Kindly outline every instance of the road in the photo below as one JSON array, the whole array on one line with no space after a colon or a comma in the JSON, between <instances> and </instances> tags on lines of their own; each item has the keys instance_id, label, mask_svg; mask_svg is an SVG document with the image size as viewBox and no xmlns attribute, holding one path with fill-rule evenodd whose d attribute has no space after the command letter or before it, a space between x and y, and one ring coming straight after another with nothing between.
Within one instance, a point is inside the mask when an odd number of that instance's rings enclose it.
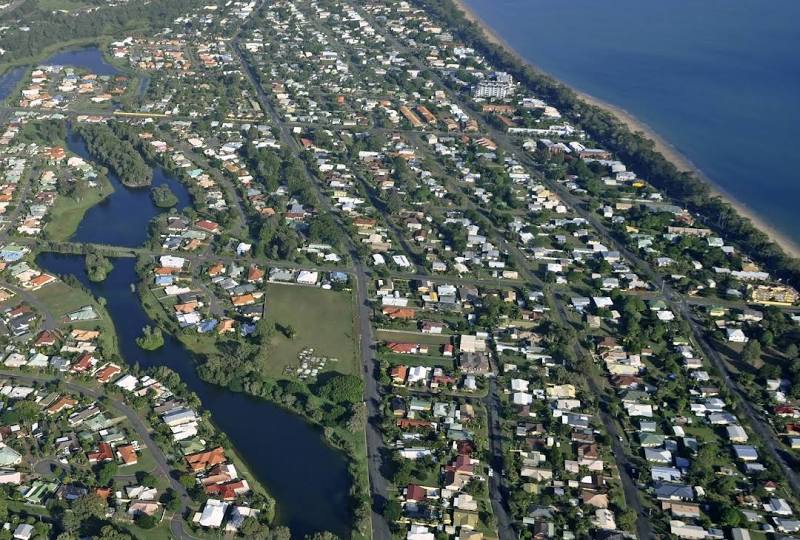
<instances>
[{"instance_id":1,"label":"road","mask_svg":"<svg viewBox=\"0 0 800 540\"><path fill-rule=\"evenodd\" d=\"M591 357L583 348L576 339L572 346L578 363L588 363L583 375L588 385L590 392L598 402L599 408L599 416L610 439L612 452L616 464L623 490L626 505L635 512L637 516L635 523L637 538L641 540L655 539L655 535L649 519L644 511L641 492L631 476L633 466L630 455L622 444L622 437L616 421L607 412L608 395L605 389L605 381L598 373ZM548 291L548 303L555 308L554 312L562 326L570 326L562 303Z\"/></svg>"},{"instance_id":2,"label":"road","mask_svg":"<svg viewBox=\"0 0 800 540\"><path fill-rule=\"evenodd\" d=\"M320 188L320 184L304 162L305 172L316 192L323 211L328 212L335 217L338 226L342 228L353 266L347 270L354 277L357 305L357 323L359 330L359 346L362 364L365 393L364 397L367 408L366 437L368 472L370 485L372 537L377 540L391 540L392 536L387 521L379 512L389 499L388 482L381 472L382 459L386 450L380 430L381 416L380 412L381 398L378 380L378 366L374 356L375 346L371 321L371 311L368 294L370 279L365 265L360 259L355 245L342 223L335 209ZM253 69L243 56L237 36L233 41L233 50L239 60L242 70L256 91L256 97L263 110L278 128L281 142L295 154L300 155L303 150L270 102Z\"/></svg>"},{"instance_id":3,"label":"road","mask_svg":"<svg viewBox=\"0 0 800 540\"><path fill-rule=\"evenodd\" d=\"M65 389L74 394L82 394L96 400L104 395L106 399L105 403L108 408L125 416L139 439L141 444L150 450L161 476L169 479L170 485L179 495L181 503L181 511L174 514L170 521L170 529L175 538L182 539L196 539L184 529L183 513L189 508L190 498L185 487L176 479L171 474L172 469L165 454L152 438L149 430L141 416L124 402L114 397L109 396L93 388L79 383L68 381L64 376L58 375L54 376L25 374L0 369L0 376L11 377L22 384L45 383L61 381Z\"/></svg>"},{"instance_id":4,"label":"road","mask_svg":"<svg viewBox=\"0 0 800 540\"><path fill-rule=\"evenodd\" d=\"M503 448L502 449L503 438L501 424L501 402L498 394L496 378L492 377L489 382L489 391L484 401L487 413L489 448L491 455L489 464L493 472L489 479L489 490L493 513L497 522L499 540L513 540L519 537L513 527L513 522L509 515L504 483Z\"/></svg>"}]
</instances>

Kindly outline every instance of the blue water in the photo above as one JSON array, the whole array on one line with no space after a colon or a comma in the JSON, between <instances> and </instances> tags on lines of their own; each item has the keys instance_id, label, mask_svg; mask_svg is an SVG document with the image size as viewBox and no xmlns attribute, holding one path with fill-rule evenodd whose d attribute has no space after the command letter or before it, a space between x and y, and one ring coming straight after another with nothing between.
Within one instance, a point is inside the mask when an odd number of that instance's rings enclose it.
<instances>
[{"instance_id":1,"label":"blue water","mask_svg":"<svg viewBox=\"0 0 800 540\"><path fill-rule=\"evenodd\" d=\"M131 291L130 284L138 282L134 258L114 259L114 269L103 283L92 283L86 275L84 259L80 256L45 253L37 257L37 263L45 269L58 275L74 275L96 296L106 299L106 307L115 323L122 357L130 364L138 363L143 368L164 365L176 371L191 390L198 395L204 408L211 411L214 423L227 434L237 451L249 465L250 469L278 502L278 521L291 529L293 538L301 538L316 531L329 530L344 538L349 537L349 508L347 499L350 481L345 460L341 454L324 443L318 430L298 417L269 402L250 398L243 394L231 392L202 381L195 371L195 359L171 336L167 336L165 346L155 351L143 351L134 343L144 325L154 325L143 310L136 294Z\"/></svg>"},{"instance_id":2,"label":"blue water","mask_svg":"<svg viewBox=\"0 0 800 540\"><path fill-rule=\"evenodd\" d=\"M800 1L776 0L767 4L754 0L672 0L664 3L635 0L572 0L564 3L539 0L465 0L466 4L527 60L573 87L622 108L646 123L703 171L717 185L800 245L800 170L794 165L796 150L800 145Z\"/></svg>"},{"instance_id":3,"label":"blue water","mask_svg":"<svg viewBox=\"0 0 800 540\"><path fill-rule=\"evenodd\" d=\"M9 70L0 77L0 101L5 100L15 89L22 78L26 71L24 67L19 67Z\"/></svg>"},{"instance_id":4,"label":"blue water","mask_svg":"<svg viewBox=\"0 0 800 540\"><path fill-rule=\"evenodd\" d=\"M54 54L42 63L42 65L62 65L83 68L98 75L116 75L120 73L118 69L106 62L100 50L96 47L91 46L75 49L70 49Z\"/></svg>"},{"instance_id":5,"label":"blue water","mask_svg":"<svg viewBox=\"0 0 800 540\"><path fill-rule=\"evenodd\" d=\"M197 374L195 358L172 336L166 336L165 346L155 351L143 351L134 343L144 325L153 325L130 287L139 281L135 269L136 259L114 259L114 269L102 283L94 283L87 279L84 257L44 253L37 257L38 265L57 275L73 275L97 297L103 297L116 329L121 354L127 363L148 367L163 365L175 370L191 391L196 393L216 424L229 438L252 472L277 501L277 523L290 527L293 539L326 530L346 539L350 537L349 491L351 483L345 456L325 443L319 430L299 417L269 402L234 393L201 380ZM71 240L125 246L140 246L148 239L148 222L162 211L152 203L149 188L127 188L110 172L109 177L115 189L107 199L88 210ZM97 73L104 73L102 56L97 49L82 49L56 55L47 60L47 64L64 64L87 68ZM178 210L191 205L190 196L182 184L159 166L153 168L153 186L167 184L179 199ZM92 161L81 138L71 133L67 142L68 148L88 161ZM2 76L0 83L0 91L5 80Z\"/></svg>"},{"instance_id":6,"label":"blue water","mask_svg":"<svg viewBox=\"0 0 800 540\"><path fill-rule=\"evenodd\" d=\"M130 188L122 184L117 175L109 171L108 176L115 190L112 195L88 210L71 239L78 242L110 244L129 247L138 247L145 243L149 235L148 223L155 217L166 210L157 208L152 200L149 187ZM191 198L185 186L158 165L153 170L152 187L167 185L177 197L178 203L175 208L181 210L191 205ZM66 141L68 149L91 163L93 161L82 138L72 132Z\"/></svg>"}]
</instances>

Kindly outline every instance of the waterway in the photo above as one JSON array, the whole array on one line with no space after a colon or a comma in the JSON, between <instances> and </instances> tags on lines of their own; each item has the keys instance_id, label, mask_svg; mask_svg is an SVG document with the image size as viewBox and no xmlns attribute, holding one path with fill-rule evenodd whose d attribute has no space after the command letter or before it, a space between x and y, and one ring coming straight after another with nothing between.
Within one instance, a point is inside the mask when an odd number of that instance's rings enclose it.
<instances>
[{"instance_id":1,"label":"waterway","mask_svg":"<svg viewBox=\"0 0 800 540\"><path fill-rule=\"evenodd\" d=\"M153 323L141 307L137 294L132 292L131 285L138 283L134 258L114 259L114 269L103 283L92 283L86 275L84 257L47 253L39 256L37 262L43 268L58 275L73 275L97 297L103 297L116 329L121 353L126 362L144 367L167 366L178 373L191 391L195 392L219 429L225 432L254 475L277 501L277 523L288 526L296 539L326 529L345 539L350 536L350 516L348 499L350 480L345 456L325 443L321 431L297 416L269 402L229 391L201 380L197 374L195 359L175 338L168 336L164 347L154 351L143 351L134 343L144 326ZM82 242L94 242L125 246L140 246L147 240L149 221L161 211L151 201L148 189L126 188L115 175L109 174L115 190L107 199L87 212L71 240ZM78 65L99 73L105 62L96 47L60 53L47 60L47 64ZM178 209L191 205L190 197L183 185L162 168L154 167L153 186L167 184L179 198ZM80 137L70 134L68 149L92 162ZM0 77L0 89L5 81Z\"/></svg>"},{"instance_id":2,"label":"waterway","mask_svg":"<svg viewBox=\"0 0 800 540\"><path fill-rule=\"evenodd\" d=\"M105 60L102 53L97 47L90 46L63 50L54 54L40 64L43 65L56 66L58 65L82 68L98 75L107 75L111 76L119 74L119 70Z\"/></svg>"},{"instance_id":3,"label":"waterway","mask_svg":"<svg viewBox=\"0 0 800 540\"><path fill-rule=\"evenodd\" d=\"M128 247L139 247L148 239L150 221L164 210L154 206L148 187L130 188L122 184L117 175L109 171L108 176L115 190L111 196L89 209L70 240L79 242L109 244ZM191 205L191 198L184 185L160 166L155 166L153 170L152 187L167 185L177 197L178 203L175 208L181 210ZM89 162L93 161L82 138L70 131L67 141L67 146L70 151L80 156Z\"/></svg>"},{"instance_id":4,"label":"waterway","mask_svg":"<svg viewBox=\"0 0 800 540\"><path fill-rule=\"evenodd\" d=\"M26 71L25 67L18 67L9 70L0 77L0 101L2 101L12 93L22 78Z\"/></svg>"},{"instance_id":5,"label":"waterway","mask_svg":"<svg viewBox=\"0 0 800 540\"><path fill-rule=\"evenodd\" d=\"M527 60L571 86L624 109L643 121L697 165L711 180L789 238L800 244L800 214L795 207L800 201L800 173L794 165L793 152L800 144L800 107L797 102L800 90L800 1L776 0L767 5L757 0L674 0L667 2L632 0L550 2L543 0L464 0L465 4Z\"/></svg>"}]
</instances>

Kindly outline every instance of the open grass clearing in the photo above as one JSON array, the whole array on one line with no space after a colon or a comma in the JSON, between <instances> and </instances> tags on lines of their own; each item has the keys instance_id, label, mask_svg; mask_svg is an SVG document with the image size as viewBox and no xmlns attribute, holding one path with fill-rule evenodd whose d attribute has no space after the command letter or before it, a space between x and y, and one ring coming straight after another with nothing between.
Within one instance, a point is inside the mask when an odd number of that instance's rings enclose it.
<instances>
[{"instance_id":1,"label":"open grass clearing","mask_svg":"<svg viewBox=\"0 0 800 540\"><path fill-rule=\"evenodd\" d=\"M71 287L60 281L56 281L32 293L36 297L44 304L52 315L62 321L65 315L79 309L84 306L88 305L97 306L94 298L83 290ZM99 324L99 319L92 322Z\"/></svg>"},{"instance_id":2,"label":"open grass clearing","mask_svg":"<svg viewBox=\"0 0 800 540\"><path fill-rule=\"evenodd\" d=\"M114 191L113 187L107 179L103 178L99 182L98 190L87 190L79 199L63 196L58 197L49 215L49 221L44 229L45 235L49 240L64 241L68 239L74 234L88 209L101 202Z\"/></svg>"},{"instance_id":3,"label":"open grass clearing","mask_svg":"<svg viewBox=\"0 0 800 540\"><path fill-rule=\"evenodd\" d=\"M311 287L276 284L268 284L266 299L266 323L275 329L268 346L262 353L265 374L277 378L283 377L285 367L298 365L298 354L304 349L313 348L315 355L339 359L335 362L328 362L325 369L348 374L359 374L359 365L357 354L353 296L349 293L332 291ZM288 337L280 330L291 326L297 332L292 339Z\"/></svg>"}]
</instances>

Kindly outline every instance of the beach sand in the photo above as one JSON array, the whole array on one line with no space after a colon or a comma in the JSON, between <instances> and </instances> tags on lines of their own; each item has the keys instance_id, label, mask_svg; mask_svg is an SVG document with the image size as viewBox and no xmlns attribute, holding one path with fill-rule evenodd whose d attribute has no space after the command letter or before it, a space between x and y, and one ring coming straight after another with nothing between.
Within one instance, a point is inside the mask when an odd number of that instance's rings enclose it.
<instances>
[{"instance_id":1,"label":"beach sand","mask_svg":"<svg viewBox=\"0 0 800 540\"><path fill-rule=\"evenodd\" d=\"M650 127L625 110L617 106L613 105L573 88L576 93L583 101L608 111L633 132L640 132L653 141L657 151L682 171L691 171L709 185L711 192L727 201L738 213L751 221L755 226L766 234L787 253L793 257L800 257L800 245L765 221L743 203L737 200L712 181L696 166L673 146L661 137ZM503 47L520 61L551 77L551 75L523 57L461 0L452 0L455 5L463 12L466 18L479 26L482 30L487 40L495 44Z\"/></svg>"}]
</instances>

